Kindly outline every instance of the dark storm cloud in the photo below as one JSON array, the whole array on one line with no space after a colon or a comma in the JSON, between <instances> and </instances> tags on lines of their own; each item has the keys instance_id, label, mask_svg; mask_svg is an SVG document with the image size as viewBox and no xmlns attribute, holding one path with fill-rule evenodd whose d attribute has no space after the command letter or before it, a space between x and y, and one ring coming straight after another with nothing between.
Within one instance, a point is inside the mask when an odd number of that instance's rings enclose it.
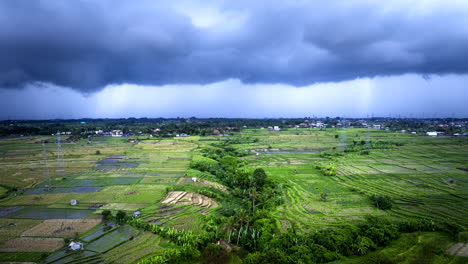
<instances>
[{"instance_id":1,"label":"dark storm cloud","mask_svg":"<svg viewBox=\"0 0 468 264\"><path fill-rule=\"evenodd\" d=\"M468 5L460 1L311 1L285 1L281 4L268 1L124 1L83 0L79 1L36 1L16 0L0 2L0 87L19 87L28 82L48 82L85 91L93 91L111 83L162 84L185 83L201 84L234 78L246 83L280 83L303 85L321 81L335 81L380 75L394 75L406 73L436 74L468 72L468 63L465 56L468 45Z\"/></svg>"}]
</instances>

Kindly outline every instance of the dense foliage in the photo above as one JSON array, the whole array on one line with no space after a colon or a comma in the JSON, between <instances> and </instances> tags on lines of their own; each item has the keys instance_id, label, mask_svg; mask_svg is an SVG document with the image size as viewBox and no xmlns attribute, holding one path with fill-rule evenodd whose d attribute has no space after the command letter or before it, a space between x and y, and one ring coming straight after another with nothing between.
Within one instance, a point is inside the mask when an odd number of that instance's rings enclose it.
<instances>
[{"instance_id":1,"label":"dense foliage","mask_svg":"<svg viewBox=\"0 0 468 264\"><path fill-rule=\"evenodd\" d=\"M391 198L388 196L376 195L374 195L370 197L376 207L380 209L385 210L391 209L393 205L392 202Z\"/></svg>"}]
</instances>

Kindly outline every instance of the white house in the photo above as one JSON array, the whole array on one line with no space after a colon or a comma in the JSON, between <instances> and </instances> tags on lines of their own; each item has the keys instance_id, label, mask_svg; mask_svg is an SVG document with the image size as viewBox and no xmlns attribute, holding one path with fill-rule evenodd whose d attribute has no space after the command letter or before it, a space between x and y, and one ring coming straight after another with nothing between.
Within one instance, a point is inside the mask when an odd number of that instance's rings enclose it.
<instances>
[{"instance_id":1,"label":"white house","mask_svg":"<svg viewBox=\"0 0 468 264\"><path fill-rule=\"evenodd\" d=\"M112 130L111 133L112 137L121 137L123 136L123 132L120 130Z\"/></svg>"},{"instance_id":2,"label":"white house","mask_svg":"<svg viewBox=\"0 0 468 264\"><path fill-rule=\"evenodd\" d=\"M77 200L74 199L70 201L70 205L74 206L77 205Z\"/></svg>"},{"instance_id":3,"label":"white house","mask_svg":"<svg viewBox=\"0 0 468 264\"><path fill-rule=\"evenodd\" d=\"M435 137L439 134L437 132L433 131L429 132L426 132L426 135L429 136Z\"/></svg>"},{"instance_id":4,"label":"white house","mask_svg":"<svg viewBox=\"0 0 468 264\"><path fill-rule=\"evenodd\" d=\"M79 242L76 242L72 241L69 245L69 247L70 249L75 251L80 250L83 248L83 243Z\"/></svg>"}]
</instances>

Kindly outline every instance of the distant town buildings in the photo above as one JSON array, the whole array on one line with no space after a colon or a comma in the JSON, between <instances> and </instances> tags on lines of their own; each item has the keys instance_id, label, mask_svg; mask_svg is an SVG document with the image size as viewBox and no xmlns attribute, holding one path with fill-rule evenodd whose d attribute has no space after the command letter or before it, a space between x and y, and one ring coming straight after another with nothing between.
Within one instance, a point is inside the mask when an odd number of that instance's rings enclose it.
<instances>
[{"instance_id":1,"label":"distant town buildings","mask_svg":"<svg viewBox=\"0 0 468 264\"><path fill-rule=\"evenodd\" d=\"M426 132L427 137L428 136L435 137L440 136L444 136L445 134L444 132L440 132L436 131L438 132L434 131L429 131L431 132Z\"/></svg>"}]
</instances>

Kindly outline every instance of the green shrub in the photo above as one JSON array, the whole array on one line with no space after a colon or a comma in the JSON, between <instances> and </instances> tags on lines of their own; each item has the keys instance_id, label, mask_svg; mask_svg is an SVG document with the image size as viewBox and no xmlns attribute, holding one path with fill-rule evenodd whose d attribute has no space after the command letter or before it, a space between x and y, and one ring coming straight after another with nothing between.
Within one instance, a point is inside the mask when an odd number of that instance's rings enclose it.
<instances>
[{"instance_id":1,"label":"green shrub","mask_svg":"<svg viewBox=\"0 0 468 264\"><path fill-rule=\"evenodd\" d=\"M315 166L316 169L320 170L321 173L325 176L336 176L336 167L335 165L331 163L327 164L321 163L316 163Z\"/></svg>"},{"instance_id":2,"label":"green shrub","mask_svg":"<svg viewBox=\"0 0 468 264\"><path fill-rule=\"evenodd\" d=\"M216 160L209 158L201 156L194 156L191 161L190 166L190 168L198 170L204 172L208 172L214 175L217 175L220 171L220 166L218 162Z\"/></svg>"},{"instance_id":3,"label":"green shrub","mask_svg":"<svg viewBox=\"0 0 468 264\"><path fill-rule=\"evenodd\" d=\"M392 208L394 206L390 197L385 195L384 196L378 195L374 195L370 197L376 207L382 210L387 210Z\"/></svg>"},{"instance_id":4,"label":"green shrub","mask_svg":"<svg viewBox=\"0 0 468 264\"><path fill-rule=\"evenodd\" d=\"M117 223L120 224L124 224L126 222L127 218L127 213L126 215L125 211L119 210L116 215L115 218Z\"/></svg>"},{"instance_id":5,"label":"green shrub","mask_svg":"<svg viewBox=\"0 0 468 264\"><path fill-rule=\"evenodd\" d=\"M460 232L458 235L458 241L463 242L468 242L468 232Z\"/></svg>"},{"instance_id":6,"label":"green shrub","mask_svg":"<svg viewBox=\"0 0 468 264\"><path fill-rule=\"evenodd\" d=\"M369 155L370 153L370 151L368 150L362 150L360 153L360 155Z\"/></svg>"},{"instance_id":7,"label":"green shrub","mask_svg":"<svg viewBox=\"0 0 468 264\"><path fill-rule=\"evenodd\" d=\"M102 216L102 221L106 222L112 219L112 215L110 210L103 210L101 214Z\"/></svg>"}]
</instances>

